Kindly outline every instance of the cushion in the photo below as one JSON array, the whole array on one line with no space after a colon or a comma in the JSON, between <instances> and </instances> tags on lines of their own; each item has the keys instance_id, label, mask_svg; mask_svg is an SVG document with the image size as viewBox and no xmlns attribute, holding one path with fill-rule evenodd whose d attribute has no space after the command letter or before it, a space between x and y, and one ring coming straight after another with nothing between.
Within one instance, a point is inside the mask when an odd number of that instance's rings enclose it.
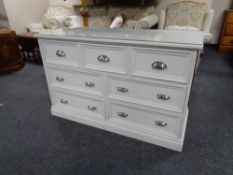
<instances>
[{"instance_id":1,"label":"cushion","mask_svg":"<svg viewBox=\"0 0 233 175\"><path fill-rule=\"evenodd\" d=\"M136 20L132 20L128 19L130 20L126 20L122 26L122 28L129 29L134 29L136 25L137 21Z\"/></svg>"},{"instance_id":2,"label":"cushion","mask_svg":"<svg viewBox=\"0 0 233 175\"><path fill-rule=\"evenodd\" d=\"M154 26L158 23L158 19L157 15L153 14L155 15L151 15L143 18L138 21L137 22L135 28L138 29L149 29Z\"/></svg>"},{"instance_id":3,"label":"cushion","mask_svg":"<svg viewBox=\"0 0 233 175\"><path fill-rule=\"evenodd\" d=\"M166 15L166 19L165 28L169 26L191 26L199 29L200 31L203 27L203 21L204 23L205 16L207 9L207 4L205 3L200 3L188 1L184 1L186 2L183 2L172 4L167 7Z\"/></svg>"},{"instance_id":4,"label":"cushion","mask_svg":"<svg viewBox=\"0 0 233 175\"><path fill-rule=\"evenodd\" d=\"M115 18L112 22L110 26L110 28L120 28L122 25L124 21L122 16L121 15L116 17Z\"/></svg>"},{"instance_id":5,"label":"cushion","mask_svg":"<svg viewBox=\"0 0 233 175\"><path fill-rule=\"evenodd\" d=\"M107 16L92 16L88 18L89 23L89 27L96 28L109 28L111 24L112 20L112 19Z\"/></svg>"}]
</instances>

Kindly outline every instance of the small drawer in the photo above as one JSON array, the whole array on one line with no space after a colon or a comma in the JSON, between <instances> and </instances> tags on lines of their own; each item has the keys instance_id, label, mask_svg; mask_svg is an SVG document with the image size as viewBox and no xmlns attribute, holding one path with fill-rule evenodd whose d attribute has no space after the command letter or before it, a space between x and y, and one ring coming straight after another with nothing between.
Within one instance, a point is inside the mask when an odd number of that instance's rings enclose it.
<instances>
[{"instance_id":1,"label":"small drawer","mask_svg":"<svg viewBox=\"0 0 233 175\"><path fill-rule=\"evenodd\" d=\"M82 46L84 67L90 69L103 71L116 73L125 74L127 73L127 55L126 48L124 47L99 45L83 44Z\"/></svg>"},{"instance_id":2,"label":"small drawer","mask_svg":"<svg viewBox=\"0 0 233 175\"><path fill-rule=\"evenodd\" d=\"M79 96L69 94L69 93L54 91L51 92L52 96L53 105L62 107L63 109L68 111L69 112L74 112L74 113L86 115L102 119L105 119L105 107L104 102L103 102L99 100L91 99Z\"/></svg>"},{"instance_id":3,"label":"small drawer","mask_svg":"<svg viewBox=\"0 0 233 175\"><path fill-rule=\"evenodd\" d=\"M228 46L233 46L233 36L225 36L222 41L222 44Z\"/></svg>"},{"instance_id":4,"label":"small drawer","mask_svg":"<svg viewBox=\"0 0 233 175\"><path fill-rule=\"evenodd\" d=\"M94 74L85 73L77 72L73 72L65 70L57 69L50 69L52 68L48 69L47 70L49 76L49 80L52 86L55 86L65 88L72 89L89 94L92 94L102 96L104 95L104 81L102 77Z\"/></svg>"},{"instance_id":5,"label":"small drawer","mask_svg":"<svg viewBox=\"0 0 233 175\"><path fill-rule=\"evenodd\" d=\"M228 35L233 35L233 25L226 25L225 34Z\"/></svg>"},{"instance_id":6,"label":"small drawer","mask_svg":"<svg viewBox=\"0 0 233 175\"><path fill-rule=\"evenodd\" d=\"M73 66L79 66L79 55L76 47L76 43L71 42L57 41L43 41L42 47L44 48L44 57L43 57L46 61L46 62L58 64L63 64Z\"/></svg>"},{"instance_id":7,"label":"small drawer","mask_svg":"<svg viewBox=\"0 0 233 175\"><path fill-rule=\"evenodd\" d=\"M158 84L142 82L113 78L109 78L108 97L111 98L138 104L145 105L162 109L169 110L167 111L183 112L184 108L186 89L185 87L181 87L169 86Z\"/></svg>"},{"instance_id":8,"label":"small drawer","mask_svg":"<svg viewBox=\"0 0 233 175\"><path fill-rule=\"evenodd\" d=\"M228 13L227 18L227 23L232 24L233 24L233 13Z\"/></svg>"},{"instance_id":9,"label":"small drawer","mask_svg":"<svg viewBox=\"0 0 233 175\"><path fill-rule=\"evenodd\" d=\"M158 132L161 134L165 134L176 137L179 137L180 133L182 118L179 118L171 116L167 116L157 113L154 112L136 108L128 107L115 104L111 104L110 107L110 111L111 119L115 121L115 119L118 123L120 122L123 124L127 124L132 127L134 127L134 129L139 128L146 130L153 130ZM137 126L133 126L132 124L133 123Z\"/></svg>"},{"instance_id":10,"label":"small drawer","mask_svg":"<svg viewBox=\"0 0 233 175\"><path fill-rule=\"evenodd\" d=\"M147 49L133 48L131 54L132 52L131 70L131 74L135 76L145 77L159 79L163 79L173 81L183 82L187 82L190 71L191 70L193 69L195 62L193 54L194 53L190 51L169 50Z\"/></svg>"}]
</instances>

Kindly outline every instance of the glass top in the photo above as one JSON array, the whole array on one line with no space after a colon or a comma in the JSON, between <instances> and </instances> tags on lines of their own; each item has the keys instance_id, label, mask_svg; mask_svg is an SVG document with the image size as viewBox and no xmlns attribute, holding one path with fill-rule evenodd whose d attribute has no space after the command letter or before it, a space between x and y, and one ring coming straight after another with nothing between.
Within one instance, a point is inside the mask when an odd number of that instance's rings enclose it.
<instances>
[{"instance_id":1,"label":"glass top","mask_svg":"<svg viewBox=\"0 0 233 175\"><path fill-rule=\"evenodd\" d=\"M175 31L163 30L141 29L120 29L98 28L76 28L74 29L64 29L48 31L44 31L39 34L44 35L54 35L68 37L85 39L86 38L98 38L100 39L125 40L151 42L177 43L182 44L201 45L203 44L203 40L204 38L202 32L188 31Z\"/></svg>"}]
</instances>

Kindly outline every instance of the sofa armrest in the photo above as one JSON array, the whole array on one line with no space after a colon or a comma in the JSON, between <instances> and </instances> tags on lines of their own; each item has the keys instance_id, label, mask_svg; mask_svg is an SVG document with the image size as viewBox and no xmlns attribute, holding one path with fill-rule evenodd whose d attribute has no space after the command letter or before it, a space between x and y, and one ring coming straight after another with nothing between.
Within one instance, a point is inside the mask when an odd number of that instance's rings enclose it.
<instances>
[{"instance_id":1,"label":"sofa armrest","mask_svg":"<svg viewBox=\"0 0 233 175\"><path fill-rule=\"evenodd\" d=\"M160 30L164 30L165 26L166 14L166 12L163 8L160 12L159 20L159 24L158 29Z\"/></svg>"},{"instance_id":2,"label":"sofa armrest","mask_svg":"<svg viewBox=\"0 0 233 175\"><path fill-rule=\"evenodd\" d=\"M135 28L138 29L149 29L158 23L158 19L157 15L153 14L154 15L150 15L143 18L138 21L137 22Z\"/></svg>"},{"instance_id":3,"label":"sofa armrest","mask_svg":"<svg viewBox=\"0 0 233 175\"><path fill-rule=\"evenodd\" d=\"M203 30L202 31L206 33L210 33L210 31L212 24L214 16L215 11L212 9L210 9L206 15L205 22L203 28Z\"/></svg>"}]
</instances>

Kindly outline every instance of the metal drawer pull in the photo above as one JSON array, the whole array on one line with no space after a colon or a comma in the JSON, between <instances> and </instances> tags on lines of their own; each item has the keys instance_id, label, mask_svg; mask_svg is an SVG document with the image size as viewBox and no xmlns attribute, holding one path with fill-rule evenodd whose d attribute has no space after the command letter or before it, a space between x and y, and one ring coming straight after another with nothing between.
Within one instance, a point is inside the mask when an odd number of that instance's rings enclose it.
<instances>
[{"instance_id":1,"label":"metal drawer pull","mask_svg":"<svg viewBox=\"0 0 233 175\"><path fill-rule=\"evenodd\" d=\"M96 111L97 109L98 108L94 106L90 106L89 104L88 109L88 110L92 111Z\"/></svg>"},{"instance_id":2,"label":"metal drawer pull","mask_svg":"<svg viewBox=\"0 0 233 175\"><path fill-rule=\"evenodd\" d=\"M167 123L160 121L155 121L155 124L158 126L162 127L166 127L167 125Z\"/></svg>"},{"instance_id":3,"label":"metal drawer pull","mask_svg":"<svg viewBox=\"0 0 233 175\"><path fill-rule=\"evenodd\" d=\"M60 77L59 78L57 75L56 80L62 82L64 81L64 78Z\"/></svg>"},{"instance_id":4,"label":"metal drawer pull","mask_svg":"<svg viewBox=\"0 0 233 175\"><path fill-rule=\"evenodd\" d=\"M126 118L128 117L128 114L123 112L119 112L117 113L119 117Z\"/></svg>"},{"instance_id":5,"label":"metal drawer pull","mask_svg":"<svg viewBox=\"0 0 233 175\"><path fill-rule=\"evenodd\" d=\"M65 57L66 56L65 52L61 50L57 50L56 53L57 56L61 57Z\"/></svg>"},{"instance_id":6,"label":"metal drawer pull","mask_svg":"<svg viewBox=\"0 0 233 175\"><path fill-rule=\"evenodd\" d=\"M167 69L167 65L165 63L157 61L158 62L154 62L152 65L152 68L158 70L162 71L166 69Z\"/></svg>"},{"instance_id":7,"label":"metal drawer pull","mask_svg":"<svg viewBox=\"0 0 233 175\"><path fill-rule=\"evenodd\" d=\"M68 100L62 99L59 101L64 104L68 104L70 102L66 101Z\"/></svg>"},{"instance_id":8,"label":"metal drawer pull","mask_svg":"<svg viewBox=\"0 0 233 175\"><path fill-rule=\"evenodd\" d=\"M123 87L117 87L117 89L119 92L126 93L128 92L128 89Z\"/></svg>"},{"instance_id":9,"label":"metal drawer pull","mask_svg":"<svg viewBox=\"0 0 233 175\"><path fill-rule=\"evenodd\" d=\"M99 57L98 55L98 61L104 63L110 62L110 58L108 56L104 55L100 55Z\"/></svg>"},{"instance_id":10,"label":"metal drawer pull","mask_svg":"<svg viewBox=\"0 0 233 175\"><path fill-rule=\"evenodd\" d=\"M93 82L85 82L85 85L88 87L94 87L95 85L95 83Z\"/></svg>"},{"instance_id":11,"label":"metal drawer pull","mask_svg":"<svg viewBox=\"0 0 233 175\"><path fill-rule=\"evenodd\" d=\"M163 94L157 94L157 98L161 100L167 101L167 100L171 99L171 97L167 95Z\"/></svg>"}]
</instances>

